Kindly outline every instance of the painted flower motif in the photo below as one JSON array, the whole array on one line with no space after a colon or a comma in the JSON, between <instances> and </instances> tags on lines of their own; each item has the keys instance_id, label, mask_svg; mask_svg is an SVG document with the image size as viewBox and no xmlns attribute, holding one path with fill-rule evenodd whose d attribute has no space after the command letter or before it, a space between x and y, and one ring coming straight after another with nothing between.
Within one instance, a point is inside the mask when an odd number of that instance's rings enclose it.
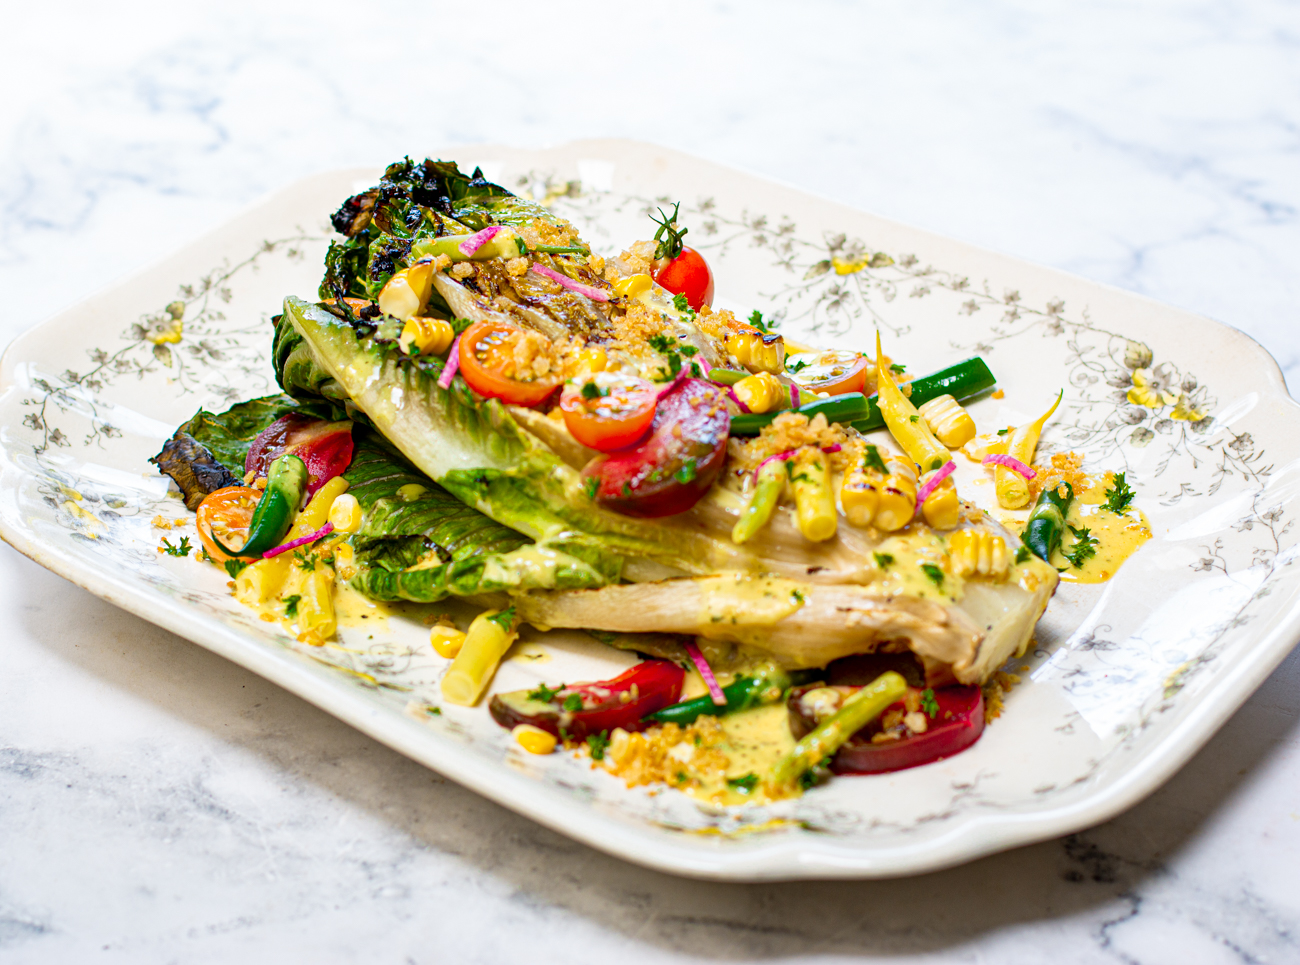
<instances>
[{"instance_id":1,"label":"painted flower motif","mask_svg":"<svg viewBox=\"0 0 1300 965\"><path fill-rule=\"evenodd\" d=\"M1142 448L1148 445L1154 437L1154 432L1146 427L1137 427L1130 436L1130 444L1137 448Z\"/></svg>"},{"instance_id":2,"label":"painted flower motif","mask_svg":"<svg viewBox=\"0 0 1300 965\"><path fill-rule=\"evenodd\" d=\"M1204 410L1197 408L1187 394L1184 392L1179 394L1177 401L1169 417L1181 421L1198 422L1205 418L1206 414Z\"/></svg>"},{"instance_id":3,"label":"painted flower motif","mask_svg":"<svg viewBox=\"0 0 1300 965\"><path fill-rule=\"evenodd\" d=\"M1126 344L1124 358L1124 364L1129 370L1144 369L1150 366L1153 358L1152 350L1145 343L1129 340Z\"/></svg>"},{"instance_id":4,"label":"painted flower motif","mask_svg":"<svg viewBox=\"0 0 1300 965\"><path fill-rule=\"evenodd\" d=\"M1165 363L1153 369L1139 368L1132 372L1133 387L1128 390L1126 394L1128 401L1134 404L1155 408L1174 403L1178 398L1174 391L1174 375Z\"/></svg>"}]
</instances>

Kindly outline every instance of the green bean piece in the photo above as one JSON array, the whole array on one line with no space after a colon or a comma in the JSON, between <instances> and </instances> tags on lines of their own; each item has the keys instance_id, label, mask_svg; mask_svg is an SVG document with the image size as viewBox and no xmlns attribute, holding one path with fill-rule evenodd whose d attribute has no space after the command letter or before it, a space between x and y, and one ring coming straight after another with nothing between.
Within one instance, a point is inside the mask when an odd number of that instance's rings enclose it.
<instances>
[{"instance_id":1,"label":"green bean piece","mask_svg":"<svg viewBox=\"0 0 1300 965\"><path fill-rule=\"evenodd\" d=\"M868 417L873 410L869 401L860 393L847 393L806 403L793 410L812 418L818 414L824 414L829 422L853 424ZM744 414L732 417L730 434L746 436L757 435L763 427L771 423L778 413L774 412L758 414Z\"/></svg>"},{"instance_id":2,"label":"green bean piece","mask_svg":"<svg viewBox=\"0 0 1300 965\"><path fill-rule=\"evenodd\" d=\"M725 705L716 705L709 694L675 704L648 715L644 719L687 726L701 716L720 716L780 701L786 688L791 684L791 676L778 668L773 668L753 676L743 676L721 689L727 701Z\"/></svg>"},{"instance_id":3,"label":"green bean piece","mask_svg":"<svg viewBox=\"0 0 1300 965\"><path fill-rule=\"evenodd\" d=\"M248 539L240 550L232 550L223 545L214 534L210 534L218 547L229 556L242 558L259 557L276 546L288 531L300 503L308 481L308 472L302 459L296 455L285 454L278 457L269 468L266 487L257 504L250 522Z\"/></svg>"},{"instance_id":4,"label":"green bean piece","mask_svg":"<svg viewBox=\"0 0 1300 965\"><path fill-rule=\"evenodd\" d=\"M1031 551L1045 561L1049 561L1051 554L1060 544L1065 526L1065 520L1074 497L1071 483L1064 482L1042 492L1029 516L1022 539ZM1060 488L1067 492L1063 497L1059 493Z\"/></svg>"},{"instance_id":5,"label":"green bean piece","mask_svg":"<svg viewBox=\"0 0 1300 965\"><path fill-rule=\"evenodd\" d=\"M709 370L708 379L714 383L731 386L736 384L751 374L750 372L725 369L715 367Z\"/></svg>"},{"instance_id":6,"label":"green bean piece","mask_svg":"<svg viewBox=\"0 0 1300 965\"><path fill-rule=\"evenodd\" d=\"M846 699L841 708L797 742L793 750L774 765L772 772L772 783L779 787L792 787L805 772L836 752L855 733L884 711L887 707L901 699L907 691L907 684L903 677L894 671L888 671Z\"/></svg>"},{"instance_id":7,"label":"green bean piece","mask_svg":"<svg viewBox=\"0 0 1300 965\"><path fill-rule=\"evenodd\" d=\"M764 464L759 470L751 497L733 528L732 537L734 543L741 544L754 536L769 520L784 489L786 475L784 461L777 459L772 459Z\"/></svg>"}]
</instances>

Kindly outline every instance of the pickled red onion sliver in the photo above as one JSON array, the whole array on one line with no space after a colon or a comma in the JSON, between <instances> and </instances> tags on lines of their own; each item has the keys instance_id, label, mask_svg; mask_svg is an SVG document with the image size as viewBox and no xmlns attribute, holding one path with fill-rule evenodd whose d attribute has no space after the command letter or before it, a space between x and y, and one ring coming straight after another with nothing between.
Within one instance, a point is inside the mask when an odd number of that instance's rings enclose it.
<instances>
[{"instance_id":1,"label":"pickled red onion sliver","mask_svg":"<svg viewBox=\"0 0 1300 965\"><path fill-rule=\"evenodd\" d=\"M547 266L539 264L532 264L530 270L550 279L566 288L596 301L609 301L609 294L600 289L580 283L557 271Z\"/></svg>"},{"instance_id":2,"label":"pickled red onion sliver","mask_svg":"<svg viewBox=\"0 0 1300 965\"><path fill-rule=\"evenodd\" d=\"M464 257L471 257L487 242L502 230L502 226L491 226L470 235L456 247Z\"/></svg>"},{"instance_id":3,"label":"pickled red onion sliver","mask_svg":"<svg viewBox=\"0 0 1300 965\"><path fill-rule=\"evenodd\" d=\"M720 706L725 706L727 701L723 692L706 660L696 644L692 642L686 642L684 647L709 690L710 695L715 705Z\"/></svg>"},{"instance_id":4,"label":"pickled red onion sliver","mask_svg":"<svg viewBox=\"0 0 1300 965\"><path fill-rule=\"evenodd\" d=\"M1019 460L1011 456L1003 454L991 454L986 456L981 460L981 465L998 465L1010 469L1028 480L1034 479L1038 475L1036 471Z\"/></svg>"},{"instance_id":5,"label":"pickled red onion sliver","mask_svg":"<svg viewBox=\"0 0 1300 965\"><path fill-rule=\"evenodd\" d=\"M956 466L954 462L950 460L930 477L917 492L916 504L917 512L920 510L925 501L942 482L955 471Z\"/></svg>"},{"instance_id":6,"label":"pickled red onion sliver","mask_svg":"<svg viewBox=\"0 0 1300 965\"><path fill-rule=\"evenodd\" d=\"M459 349L460 336L457 335L450 348L448 360L436 384L443 389L448 389L458 369L459 363Z\"/></svg>"},{"instance_id":7,"label":"pickled red onion sliver","mask_svg":"<svg viewBox=\"0 0 1300 965\"><path fill-rule=\"evenodd\" d=\"M268 559L288 551L315 541L328 535L334 530L334 524L327 522L321 529L298 539L282 544L267 551L263 555L263 559Z\"/></svg>"}]
</instances>

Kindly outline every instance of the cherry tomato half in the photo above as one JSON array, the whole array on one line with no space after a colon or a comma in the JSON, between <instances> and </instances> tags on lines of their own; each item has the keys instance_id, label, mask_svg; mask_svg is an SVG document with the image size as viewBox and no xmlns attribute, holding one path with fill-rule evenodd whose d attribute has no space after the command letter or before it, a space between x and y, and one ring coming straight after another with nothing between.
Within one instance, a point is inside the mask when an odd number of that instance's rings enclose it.
<instances>
[{"instance_id":1,"label":"cherry tomato half","mask_svg":"<svg viewBox=\"0 0 1300 965\"><path fill-rule=\"evenodd\" d=\"M858 353L842 350L799 353L785 357L785 372L803 389L837 395L853 392L863 392L869 369L873 367L871 360Z\"/></svg>"},{"instance_id":2,"label":"cherry tomato half","mask_svg":"<svg viewBox=\"0 0 1300 965\"><path fill-rule=\"evenodd\" d=\"M213 535L227 546L242 547L247 540L251 518L263 492L252 487L236 486L217 490L206 497L196 511L196 528L200 539L209 556L220 564L232 558L218 547L213 539Z\"/></svg>"},{"instance_id":3,"label":"cherry tomato half","mask_svg":"<svg viewBox=\"0 0 1300 965\"><path fill-rule=\"evenodd\" d=\"M656 270L654 277L658 284L672 293L684 295L691 308L697 311L704 305L712 305L714 293L714 278L708 264L699 252L689 247L683 247L681 253Z\"/></svg>"},{"instance_id":4,"label":"cherry tomato half","mask_svg":"<svg viewBox=\"0 0 1300 965\"><path fill-rule=\"evenodd\" d=\"M530 371L521 377L517 370L517 359L521 356L546 354L549 358L550 342L539 333L496 320L483 320L472 325L462 334L459 345L459 371L468 384L481 395L524 406L535 406L547 398L559 384L558 372L553 371L538 375Z\"/></svg>"},{"instance_id":5,"label":"cherry tomato half","mask_svg":"<svg viewBox=\"0 0 1300 965\"><path fill-rule=\"evenodd\" d=\"M602 452L613 452L634 445L647 433L654 418L657 395L655 385L645 380L616 373L599 373L586 382L566 385L560 403L566 425L575 439L584 445Z\"/></svg>"}]
</instances>

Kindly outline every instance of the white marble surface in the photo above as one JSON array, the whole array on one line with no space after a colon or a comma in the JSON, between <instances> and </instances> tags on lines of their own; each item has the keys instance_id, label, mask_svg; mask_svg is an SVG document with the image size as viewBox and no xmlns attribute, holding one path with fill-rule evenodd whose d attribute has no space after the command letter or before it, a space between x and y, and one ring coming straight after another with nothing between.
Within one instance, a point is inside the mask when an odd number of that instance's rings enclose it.
<instances>
[{"instance_id":1,"label":"white marble surface","mask_svg":"<svg viewBox=\"0 0 1300 965\"><path fill-rule=\"evenodd\" d=\"M253 199L308 172L488 140L532 146L591 136L637 136L812 188L835 199L1140 292L1233 323L1266 345L1295 386L1300 375L1300 282L1300 8L1287 3L1030 5L949 3L902 11L850 3L748 4L575 5L384 4L370 21L341 4L106 7L68 2L6 11L6 57L0 60L0 281L7 296L0 337L7 338L216 225ZM0 961L359 961L699 961L1300 962L1300 659L1295 652L1210 744L1161 792L1104 827L930 876L896 882L743 886L688 882L626 866L533 825L409 762L254 676L85 594L5 548L0 597Z\"/></svg>"}]
</instances>

